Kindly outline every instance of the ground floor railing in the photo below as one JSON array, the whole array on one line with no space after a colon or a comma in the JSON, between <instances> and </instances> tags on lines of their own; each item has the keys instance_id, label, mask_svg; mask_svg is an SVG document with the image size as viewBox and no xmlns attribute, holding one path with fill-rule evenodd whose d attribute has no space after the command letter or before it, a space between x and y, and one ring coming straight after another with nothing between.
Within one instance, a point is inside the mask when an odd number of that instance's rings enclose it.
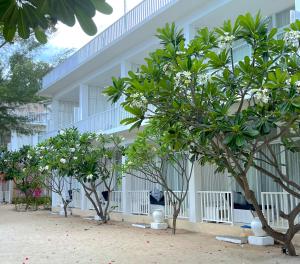
<instances>
[{"instance_id":1,"label":"ground floor railing","mask_svg":"<svg viewBox=\"0 0 300 264\"><path fill-rule=\"evenodd\" d=\"M76 190L72 192L73 197L72 206L76 208L81 208L81 195L80 190Z\"/></svg>"},{"instance_id":2,"label":"ground floor railing","mask_svg":"<svg viewBox=\"0 0 300 264\"><path fill-rule=\"evenodd\" d=\"M127 199L129 208L129 213L136 214L149 215L150 213L150 191L146 190L144 191L128 191L127 193L128 195Z\"/></svg>"},{"instance_id":3,"label":"ground floor railing","mask_svg":"<svg viewBox=\"0 0 300 264\"><path fill-rule=\"evenodd\" d=\"M165 190L164 194L165 200L165 217L167 217L168 218L173 216L173 210L174 212L173 205L175 201L176 203L176 199L174 195L175 194L179 197L183 197L184 193L185 192L177 191L173 191L174 194L173 195L170 191L168 194ZM189 218L189 211L188 194L187 194L181 205L180 210L178 217L179 218Z\"/></svg>"},{"instance_id":4,"label":"ground floor railing","mask_svg":"<svg viewBox=\"0 0 300 264\"><path fill-rule=\"evenodd\" d=\"M113 191L111 194L111 199L110 203L111 205L110 204L111 211L118 212L123 212L122 203L122 191Z\"/></svg>"},{"instance_id":5,"label":"ground floor railing","mask_svg":"<svg viewBox=\"0 0 300 264\"><path fill-rule=\"evenodd\" d=\"M5 202L10 202L10 192L8 191L0 191L0 203Z\"/></svg>"},{"instance_id":6,"label":"ground floor railing","mask_svg":"<svg viewBox=\"0 0 300 264\"><path fill-rule=\"evenodd\" d=\"M289 213L299 204L300 200L288 193L282 192L262 192L261 194L262 208L264 215L265 216L267 220L269 225L276 228L284 228L282 229L288 228L288 224L287 220L280 217L280 211L284 212L285 214ZM300 223L300 215L299 213L295 220L296 223Z\"/></svg>"},{"instance_id":7,"label":"ground floor railing","mask_svg":"<svg viewBox=\"0 0 300 264\"><path fill-rule=\"evenodd\" d=\"M199 202L200 217L202 221L208 221L220 223L233 223L233 197L232 192L220 191L198 191L197 194L198 204Z\"/></svg>"}]
</instances>

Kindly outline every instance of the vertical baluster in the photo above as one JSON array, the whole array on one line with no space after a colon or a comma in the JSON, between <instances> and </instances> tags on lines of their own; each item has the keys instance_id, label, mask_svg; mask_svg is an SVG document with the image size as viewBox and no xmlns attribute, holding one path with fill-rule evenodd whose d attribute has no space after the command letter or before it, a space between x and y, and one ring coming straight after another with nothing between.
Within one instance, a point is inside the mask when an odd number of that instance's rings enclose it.
<instances>
[{"instance_id":1,"label":"vertical baluster","mask_svg":"<svg viewBox=\"0 0 300 264\"><path fill-rule=\"evenodd\" d=\"M275 208L274 208L276 215L276 226L280 225L279 224L279 209L280 211L279 207L278 198L279 200L278 194L275 194Z\"/></svg>"},{"instance_id":2,"label":"vertical baluster","mask_svg":"<svg viewBox=\"0 0 300 264\"><path fill-rule=\"evenodd\" d=\"M267 218L268 224L270 224L270 220L269 205L269 195L266 195L266 202L267 208L266 206L267 214Z\"/></svg>"},{"instance_id":3,"label":"vertical baluster","mask_svg":"<svg viewBox=\"0 0 300 264\"><path fill-rule=\"evenodd\" d=\"M271 200L271 220L272 218L271 223L272 221L274 225L275 223L275 222L274 219L275 221L274 217L275 219L274 212L274 204L273 199L273 195L271 192L270 196Z\"/></svg>"}]
</instances>

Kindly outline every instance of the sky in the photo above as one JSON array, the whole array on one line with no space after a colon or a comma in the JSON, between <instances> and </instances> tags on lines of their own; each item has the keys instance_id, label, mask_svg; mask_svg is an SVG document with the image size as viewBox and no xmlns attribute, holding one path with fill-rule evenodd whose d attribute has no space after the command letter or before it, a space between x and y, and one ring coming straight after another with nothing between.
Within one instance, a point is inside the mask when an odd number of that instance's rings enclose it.
<instances>
[{"instance_id":1,"label":"sky","mask_svg":"<svg viewBox=\"0 0 300 264\"><path fill-rule=\"evenodd\" d=\"M48 41L49 48L56 50L62 48L71 48L78 49L85 45L88 42L96 36L91 37L85 34L80 27L77 22L74 27L69 27L63 24L59 23L57 26L57 30L52 38ZM113 13L110 15L104 15L98 12L95 16L93 20L94 20L97 26L98 30L98 34L105 29L119 18L124 14L124 2L126 1L126 11L128 11L138 4L143 1L141 0L106 0L113 8Z\"/></svg>"}]
</instances>

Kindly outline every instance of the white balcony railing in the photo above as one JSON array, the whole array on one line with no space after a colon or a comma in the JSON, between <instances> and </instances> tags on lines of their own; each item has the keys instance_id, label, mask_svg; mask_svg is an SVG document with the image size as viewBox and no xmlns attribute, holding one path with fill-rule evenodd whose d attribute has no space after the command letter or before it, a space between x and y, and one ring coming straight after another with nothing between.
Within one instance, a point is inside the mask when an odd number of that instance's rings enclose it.
<instances>
[{"instance_id":1,"label":"white balcony railing","mask_svg":"<svg viewBox=\"0 0 300 264\"><path fill-rule=\"evenodd\" d=\"M11 202L10 199L10 192L8 191L0 191L0 203L5 202L9 202L7 203Z\"/></svg>"},{"instance_id":2,"label":"white balcony railing","mask_svg":"<svg viewBox=\"0 0 300 264\"><path fill-rule=\"evenodd\" d=\"M68 124L60 127L56 130L50 131L39 136L39 142L40 142L54 136L58 133L60 129L63 129L73 127L77 127L81 133L86 132L101 132L99 131L105 132L114 129L126 127L120 124L121 120L122 120L131 116L131 114L125 111L122 106L118 106L107 110L90 116L86 119L73 123Z\"/></svg>"},{"instance_id":3,"label":"white balcony railing","mask_svg":"<svg viewBox=\"0 0 300 264\"><path fill-rule=\"evenodd\" d=\"M150 215L150 192L146 190L144 191L129 191L127 192L128 196L129 213L133 214Z\"/></svg>"},{"instance_id":4,"label":"white balcony railing","mask_svg":"<svg viewBox=\"0 0 300 264\"><path fill-rule=\"evenodd\" d=\"M220 223L233 223L233 202L232 198L233 198L232 192L218 191L198 191L197 193L199 201L199 205L201 216L202 221L210 221Z\"/></svg>"},{"instance_id":5,"label":"white balcony railing","mask_svg":"<svg viewBox=\"0 0 300 264\"><path fill-rule=\"evenodd\" d=\"M118 212L123 212L122 203L122 191L112 191L111 195L111 199L110 204L111 211Z\"/></svg>"},{"instance_id":6,"label":"white balcony railing","mask_svg":"<svg viewBox=\"0 0 300 264\"><path fill-rule=\"evenodd\" d=\"M122 120L131 116L130 113L126 112L121 106L117 106L117 107L112 108L103 112L98 113L88 117L88 118L75 123L74 126L78 128L80 132L89 132L87 131L96 132L102 131L104 132L108 130L114 129L119 127L123 125L120 124L121 120Z\"/></svg>"},{"instance_id":7,"label":"white balcony railing","mask_svg":"<svg viewBox=\"0 0 300 264\"><path fill-rule=\"evenodd\" d=\"M289 213L300 203L300 199L298 199L290 194L285 192L261 192L262 209L265 217L267 218L268 224L276 228L281 228L285 229L288 228L288 221L280 217L280 211L284 212L285 214ZM299 213L295 220L295 223L300 223L300 215Z\"/></svg>"},{"instance_id":8,"label":"white balcony railing","mask_svg":"<svg viewBox=\"0 0 300 264\"><path fill-rule=\"evenodd\" d=\"M29 123L33 124L37 124L46 125L48 121L48 113L44 112L27 112L25 113L16 113L17 116L23 117L27 118L28 122Z\"/></svg>"},{"instance_id":9,"label":"white balcony railing","mask_svg":"<svg viewBox=\"0 0 300 264\"><path fill-rule=\"evenodd\" d=\"M105 30L99 34L91 41L54 69L43 78L43 87L46 88L60 79L64 77L94 56L108 46L132 30L137 26L143 22L150 19L160 10L168 6L177 2L179 0L145 0L127 13Z\"/></svg>"},{"instance_id":10,"label":"white balcony railing","mask_svg":"<svg viewBox=\"0 0 300 264\"><path fill-rule=\"evenodd\" d=\"M165 202L165 217L172 217L173 215L173 206L172 204L177 201L176 200L173 194L171 193L168 194L172 197L171 198L170 200L169 197L166 191L164 192ZM188 196L187 194L182 204L181 205L180 211L178 217L179 218L189 218L189 207L188 200ZM180 195L183 195L183 192L179 191L174 191L175 194L180 197Z\"/></svg>"}]
</instances>

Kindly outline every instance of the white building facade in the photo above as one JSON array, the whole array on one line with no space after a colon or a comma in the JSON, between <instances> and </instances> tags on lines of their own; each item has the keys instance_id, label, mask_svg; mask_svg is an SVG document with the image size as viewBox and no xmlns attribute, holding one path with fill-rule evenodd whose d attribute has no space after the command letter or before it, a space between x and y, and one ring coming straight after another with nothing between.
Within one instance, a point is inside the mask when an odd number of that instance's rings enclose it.
<instances>
[{"instance_id":1,"label":"white building facade","mask_svg":"<svg viewBox=\"0 0 300 264\"><path fill-rule=\"evenodd\" d=\"M26 145L34 146L38 144L39 140L39 136L45 133L46 131L48 120L48 106L41 103L34 103L30 104L27 104L19 107L15 110L15 114L19 116L26 117L28 121L27 126L32 132L26 135L18 133L17 131L10 131L4 143L9 151L17 151L22 147ZM6 202L11 204L14 192L13 187L13 181L4 181L4 177L0 176L0 203Z\"/></svg>"},{"instance_id":2,"label":"white building facade","mask_svg":"<svg viewBox=\"0 0 300 264\"><path fill-rule=\"evenodd\" d=\"M51 98L52 102L50 119L47 133L40 136L40 141L55 135L62 129L75 126L82 132L89 131L121 134L126 138L126 145L134 140L135 135L129 132L127 126L120 125L120 121L130 115L120 106L120 102L112 105L102 93L103 89L110 84L112 77L125 77L130 70L135 71L143 62L150 52L159 47L159 42L154 36L157 28L162 27L168 22L175 22L178 28L183 28L186 39L191 40L198 28L206 26L210 28L221 25L224 20L234 20L239 15L248 12L255 14L260 10L262 15L270 17L271 26L279 28L279 33L297 14L294 10L300 10L300 0L251 0L145 0L126 14L44 77L43 82L43 89L40 94ZM196 165L190 184L189 193L179 217L192 222L206 221L230 223L239 222L250 223L252 216L249 209L234 207L235 196L240 196L239 189L231 178L226 175L215 173L214 168L208 165L203 167ZM119 189L114 191L112 201L116 206L114 210L124 214L136 214L147 215L151 213L151 206L148 193L157 187L128 176L123 176L122 185ZM253 172L255 181L250 182L262 205L271 205L272 210L267 212L269 222L275 226L282 227L286 224L280 220L278 214L280 209L287 206L292 206L299 202L291 198L272 182L267 180L256 172ZM293 170L295 175L300 175L300 157L283 152L281 159L287 161L287 169ZM74 196L73 206L85 210L92 209L83 193L79 191ZM244 43L237 43L234 50L235 56L238 60L250 53L249 47ZM57 206L59 201L53 194L53 206ZM164 211L169 215L170 209L167 204Z\"/></svg>"}]
</instances>

